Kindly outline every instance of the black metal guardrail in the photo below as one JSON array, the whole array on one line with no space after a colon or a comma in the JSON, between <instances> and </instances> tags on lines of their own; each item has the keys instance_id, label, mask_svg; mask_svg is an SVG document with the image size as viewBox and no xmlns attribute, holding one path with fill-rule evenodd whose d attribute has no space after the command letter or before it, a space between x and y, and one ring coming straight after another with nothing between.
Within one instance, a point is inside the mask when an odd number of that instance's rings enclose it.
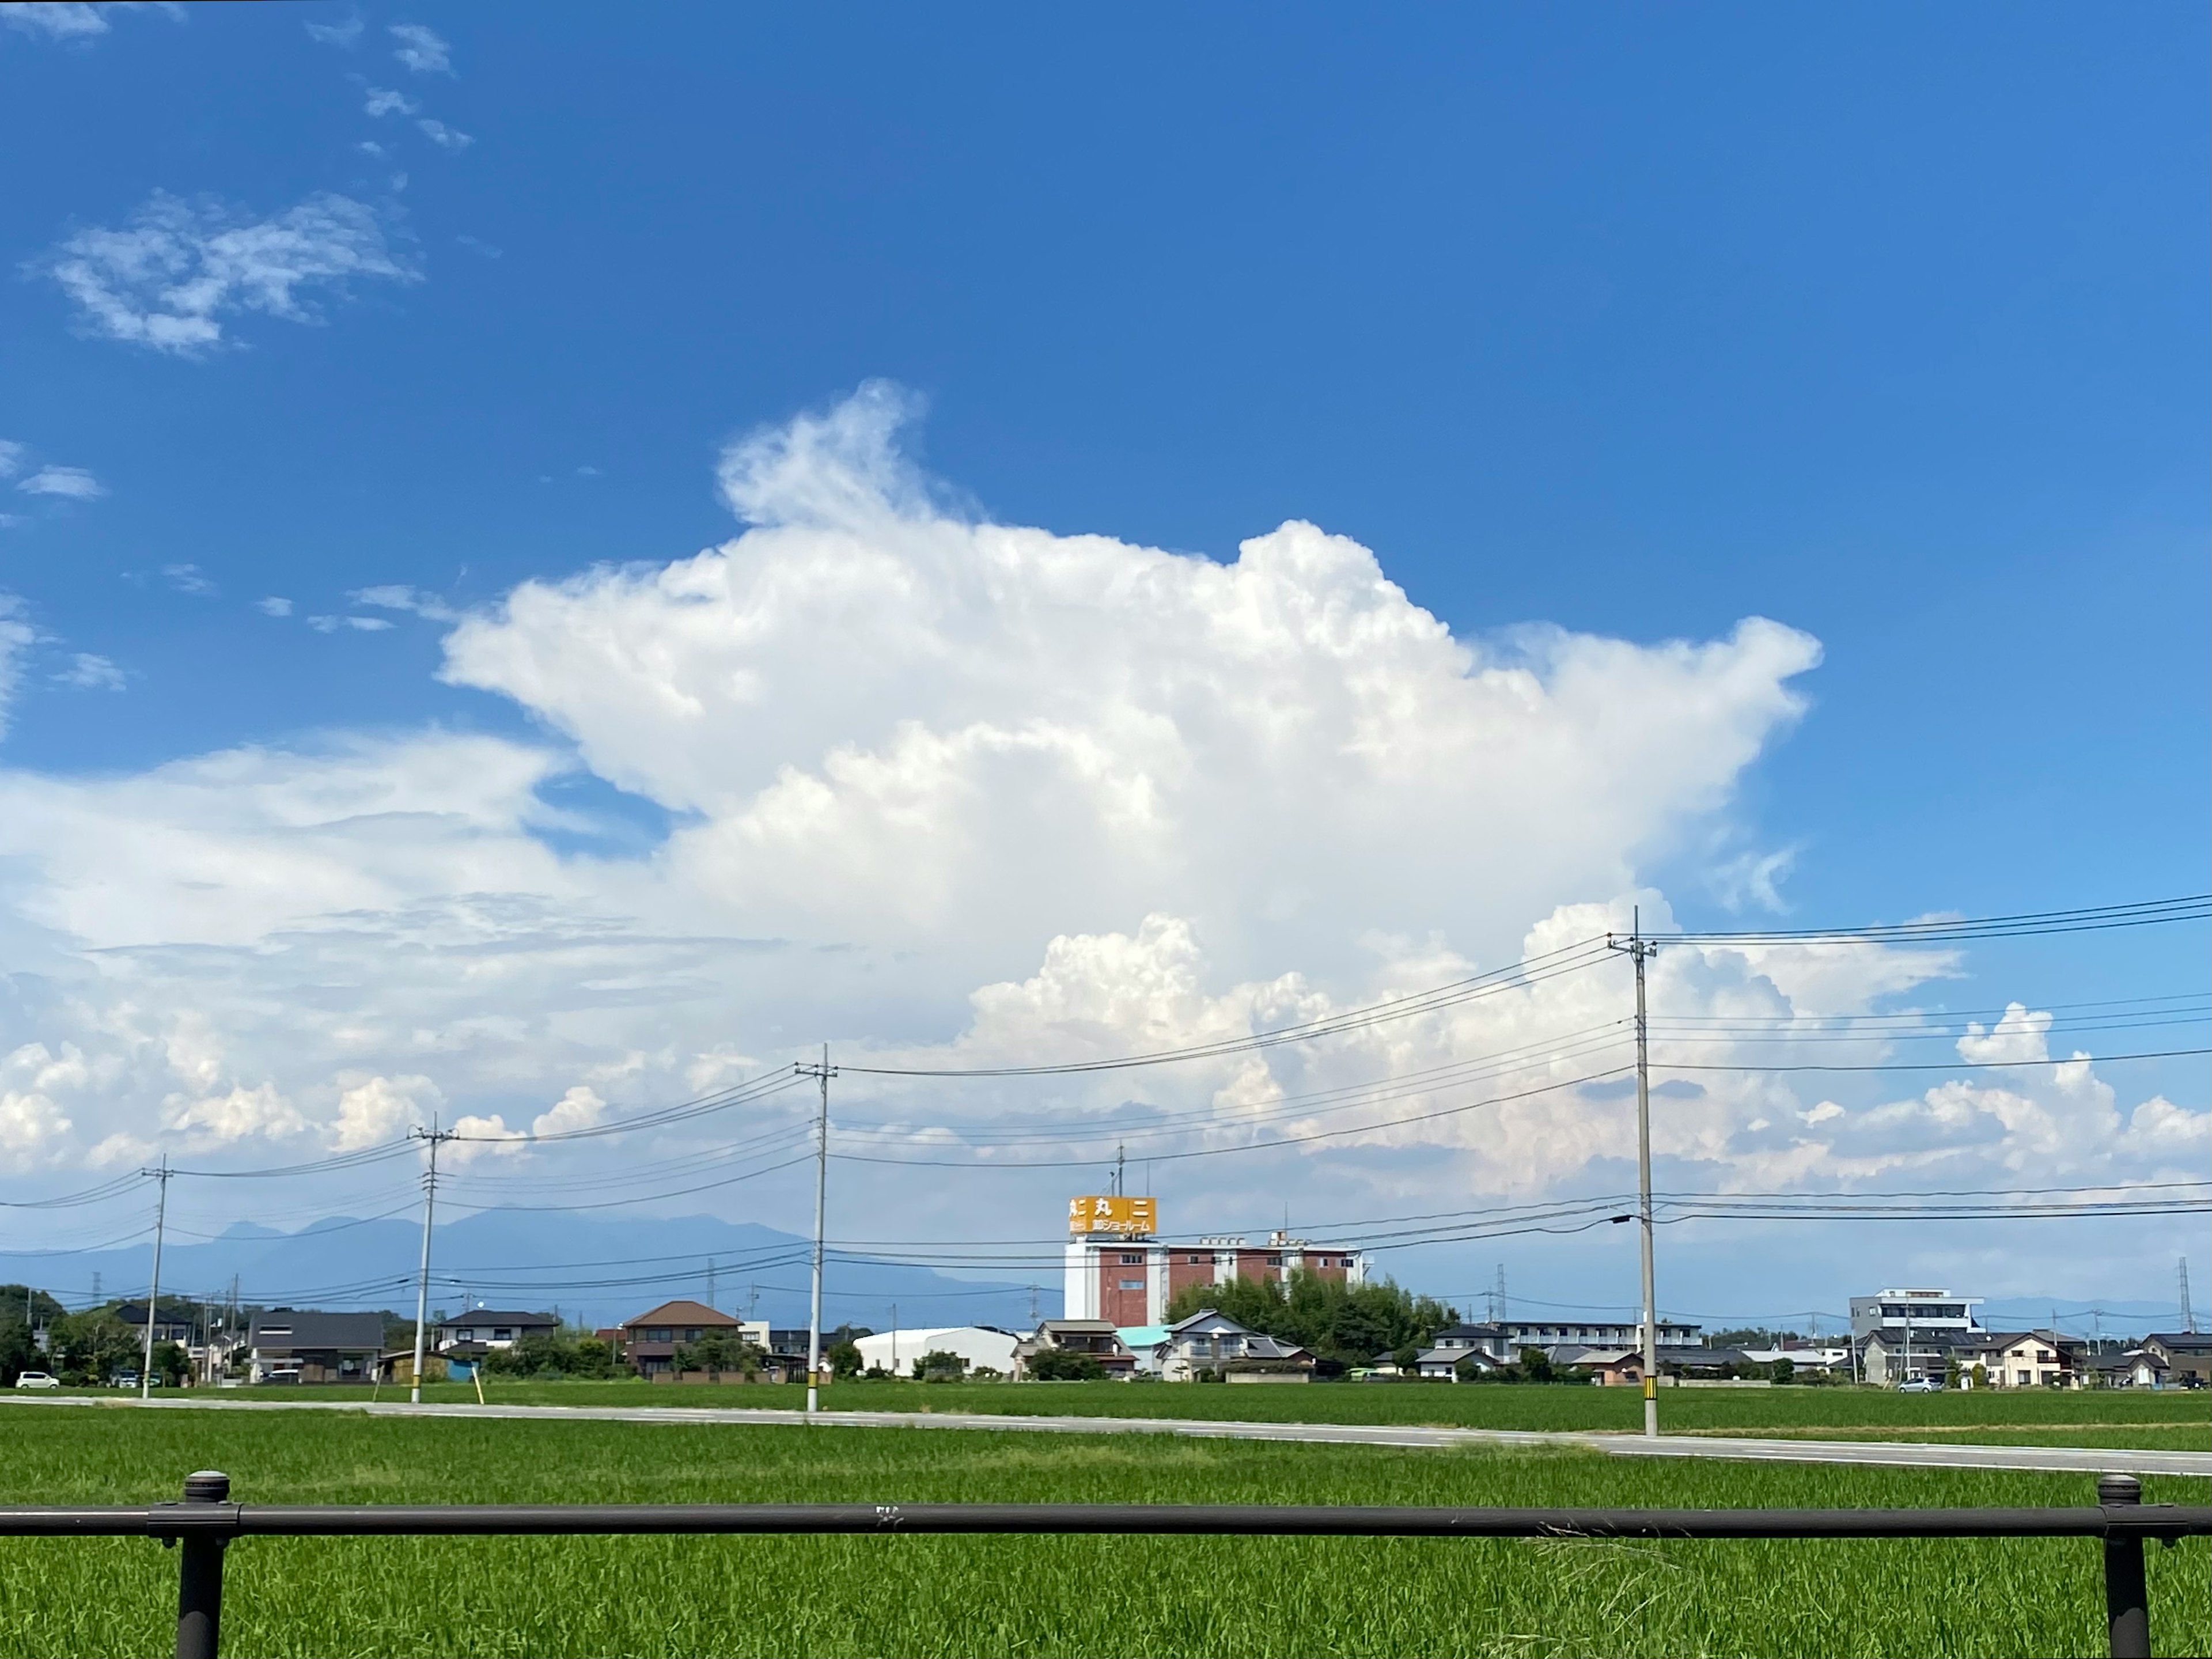
<instances>
[{"instance_id":1,"label":"black metal guardrail","mask_svg":"<svg viewBox=\"0 0 2212 1659\"><path fill-rule=\"evenodd\" d=\"M2096 1507L1844 1510L1725 1510L1080 1505L1063 1504L399 1505L351 1507L247 1504L231 1501L228 1475L205 1470L186 1477L183 1501L139 1508L0 1508L0 1537L149 1537L180 1547L176 1659L216 1659L226 1549L232 1540L270 1536L1015 1534L1762 1540L2081 1537L2102 1541L2111 1653L2118 1659L2148 1659L2151 1650L2143 1544L2212 1534L2212 1507L2144 1504L2135 1476L2100 1477Z\"/></svg>"}]
</instances>

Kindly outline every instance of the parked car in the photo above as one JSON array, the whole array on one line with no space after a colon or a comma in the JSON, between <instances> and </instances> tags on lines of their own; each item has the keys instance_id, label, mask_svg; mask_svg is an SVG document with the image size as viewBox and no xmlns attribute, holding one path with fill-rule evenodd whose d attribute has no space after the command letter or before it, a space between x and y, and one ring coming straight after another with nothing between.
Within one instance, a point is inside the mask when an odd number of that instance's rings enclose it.
<instances>
[{"instance_id":1,"label":"parked car","mask_svg":"<svg viewBox=\"0 0 2212 1659\"><path fill-rule=\"evenodd\" d=\"M62 1386L58 1380L50 1374L37 1370L24 1370L18 1375L14 1385L16 1389L58 1389Z\"/></svg>"},{"instance_id":2,"label":"parked car","mask_svg":"<svg viewBox=\"0 0 2212 1659\"><path fill-rule=\"evenodd\" d=\"M120 1389L134 1389L139 1386L139 1374L134 1370L116 1373L111 1380L112 1386Z\"/></svg>"},{"instance_id":3,"label":"parked car","mask_svg":"<svg viewBox=\"0 0 2212 1659\"><path fill-rule=\"evenodd\" d=\"M1902 1393L1935 1393L1943 1391L1943 1383L1938 1379L1924 1376L1908 1379L1898 1385L1897 1391Z\"/></svg>"}]
</instances>

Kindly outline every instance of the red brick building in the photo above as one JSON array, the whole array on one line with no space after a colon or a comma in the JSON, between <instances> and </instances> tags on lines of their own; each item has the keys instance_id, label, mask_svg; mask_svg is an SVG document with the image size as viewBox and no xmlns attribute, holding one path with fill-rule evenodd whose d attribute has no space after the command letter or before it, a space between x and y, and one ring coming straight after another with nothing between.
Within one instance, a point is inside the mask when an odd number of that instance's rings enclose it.
<instances>
[{"instance_id":1,"label":"red brick building","mask_svg":"<svg viewBox=\"0 0 2212 1659\"><path fill-rule=\"evenodd\" d=\"M1256 1247L1242 1236L1205 1237L1188 1242L1164 1242L1157 1237L1157 1203L1149 1198L1091 1196L1071 1200L1071 1239L1065 1251L1064 1318L1102 1319L1122 1328L1162 1324L1173 1297L1190 1285L1224 1283L1236 1278L1281 1280L1300 1270L1357 1284L1364 1279L1364 1258L1352 1247L1298 1238L1278 1231Z\"/></svg>"}]
</instances>

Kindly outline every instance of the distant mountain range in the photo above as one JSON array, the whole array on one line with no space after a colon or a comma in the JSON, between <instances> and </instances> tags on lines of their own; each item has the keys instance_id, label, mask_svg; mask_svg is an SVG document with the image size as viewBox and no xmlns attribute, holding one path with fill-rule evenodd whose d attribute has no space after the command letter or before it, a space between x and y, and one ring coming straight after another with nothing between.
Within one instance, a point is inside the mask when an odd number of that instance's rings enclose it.
<instances>
[{"instance_id":1,"label":"distant mountain range","mask_svg":"<svg viewBox=\"0 0 2212 1659\"><path fill-rule=\"evenodd\" d=\"M617 1221L570 1212L492 1209L439 1224L434 1232L430 1304L450 1311L480 1304L503 1309L551 1310L595 1326L612 1324L678 1296L708 1301L723 1310L787 1328L806 1323L811 1241L771 1229L700 1216ZM240 1301L267 1306L384 1309L413 1316L421 1245L419 1221L334 1216L290 1233L241 1222L210 1242L166 1241L161 1268L163 1298L227 1300L234 1278ZM1030 1285L952 1278L929 1269L832 1254L825 1275L824 1324L890 1328L895 1304L900 1324L909 1327L979 1323L1019 1330L1061 1311L1058 1275ZM124 1249L68 1255L0 1251L0 1279L48 1289L74 1307L102 1297L145 1294L153 1259L150 1242Z\"/></svg>"}]
</instances>

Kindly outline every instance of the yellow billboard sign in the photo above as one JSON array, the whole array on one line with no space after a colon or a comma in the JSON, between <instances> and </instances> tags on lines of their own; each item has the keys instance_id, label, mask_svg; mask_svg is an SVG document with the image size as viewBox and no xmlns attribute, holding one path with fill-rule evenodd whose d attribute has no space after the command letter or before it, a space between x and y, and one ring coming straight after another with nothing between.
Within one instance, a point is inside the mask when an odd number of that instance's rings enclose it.
<instances>
[{"instance_id":1,"label":"yellow billboard sign","mask_svg":"<svg viewBox=\"0 0 2212 1659\"><path fill-rule=\"evenodd\" d=\"M1099 1233L1148 1237L1157 1231L1157 1201L1154 1198L1093 1194L1072 1198L1069 1206L1069 1228L1072 1235Z\"/></svg>"}]
</instances>

